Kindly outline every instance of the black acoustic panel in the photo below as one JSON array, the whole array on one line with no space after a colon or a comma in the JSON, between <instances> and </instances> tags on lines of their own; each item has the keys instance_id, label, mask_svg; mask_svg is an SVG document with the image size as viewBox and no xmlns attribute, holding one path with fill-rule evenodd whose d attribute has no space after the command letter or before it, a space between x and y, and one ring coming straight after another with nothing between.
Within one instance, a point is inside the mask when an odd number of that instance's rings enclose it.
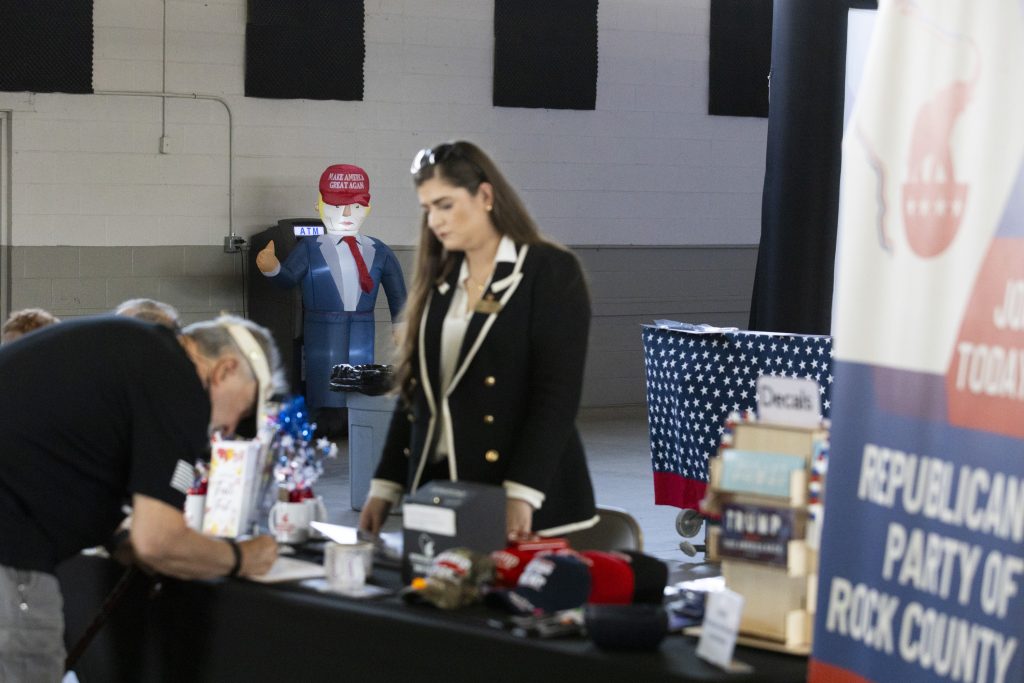
<instances>
[{"instance_id":1,"label":"black acoustic panel","mask_svg":"<svg viewBox=\"0 0 1024 683\"><path fill-rule=\"evenodd\" d=\"M301 26L309 24L310 9L307 0L293 0L289 2L283 2L279 0L249 0L248 9L248 23L251 24L280 26L284 25Z\"/></svg>"},{"instance_id":2,"label":"black acoustic panel","mask_svg":"<svg viewBox=\"0 0 1024 683\"><path fill-rule=\"evenodd\" d=\"M495 0L495 43L493 101L494 106L591 110L595 108L597 77L597 20L598 0Z\"/></svg>"},{"instance_id":3,"label":"black acoustic panel","mask_svg":"<svg viewBox=\"0 0 1024 683\"><path fill-rule=\"evenodd\" d=\"M363 99L364 81L363 68L365 56L364 21L364 0L251 0L249 8L249 20L246 31L246 65L245 92L246 96L284 99L359 100Z\"/></svg>"},{"instance_id":4,"label":"black acoustic panel","mask_svg":"<svg viewBox=\"0 0 1024 683\"><path fill-rule=\"evenodd\" d=\"M711 0L710 12L709 61L709 115L768 117L768 76L771 66L772 20L773 0Z\"/></svg>"},{"instance_id":5,"label":"black acoustic panel","mask_svg":"<svg viewBox=\"0 0 1024 683\"><path fill-rule=\"evenodd\" d=\"M363 25L364 9L364 0L250 0L248 19L249 24L307 26L323 24L338 28L348 25L358 26L361 34Z\"/></svg>"},{"instance_id":6,"label":"black acoustic panel","mask_svg":"<svg viewBox=\"0 0 1024 683\"><path fill-rule=\"evenodd\" d=\"M0 91L92 93L93 37L93 0L0 0Z\"/></svg>"}]
</instances>

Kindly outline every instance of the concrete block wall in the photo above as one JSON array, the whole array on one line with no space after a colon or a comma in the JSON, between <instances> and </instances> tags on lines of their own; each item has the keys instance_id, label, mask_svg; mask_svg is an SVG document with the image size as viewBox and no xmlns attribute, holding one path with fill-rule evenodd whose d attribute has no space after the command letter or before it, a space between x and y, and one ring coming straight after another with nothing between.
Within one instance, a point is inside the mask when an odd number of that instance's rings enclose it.
<instances>
[{"instance_id":1,"label":"concrete block wall","mask_svg":"<svg viewBox=\"0 0 1024 683\"><path fill-rule=\"evenodd\" d=\"M593 284L615 292L601 306L702 315L701 320L743 322L758 239L766 121L706 116L709 0L602 0L599 7L599 72L595 112L499 108L491 106L493 3L485 0L366 0L365 96L361 103L244 98L245 0L165 0L151 0L95 0L94 87L97 93L129 91L196 93L221 99L169 99L103 94L85 95L0 93L9 142L0 142L0 163L9 166L9 197L0 196L11 223L0 239L13 258L3 277L3 308L42 304L68 316L104 310L130 296L159 296L180 307L188 320L241 306L237 258L217 251L230 230L247 237L286 216L312 215L318 175L331 162L357 162L370 172L374 208L365 230L398 248L415 244L418 207L408 176L409 160L418 149L452 138L473 139L493 155L548 235L579 248L585 264L594 257ZM637 401L641 373L617 379L589 373L587 401ZM634 322L598 312L594 316L625 327L591 350L622 354ZM680 273L709 261L731 275L694 290ZM624 269L617 275L600 264L613 247ZM643 265L670 254L680 262L662 272ZM589 366L637 370L635 355L631 365L613 360ZM169 154L160 154L160 137L169 139Z\"/></svg>"},{"instance_id":2,"label":"concrete block wall","mask_svg":"<svg viewBox=\"0 0 1024 683\"><path fill-rule=\"evenodd\" d=\"M745 328L748 320L757 249L753 247L691 247L669 246L635 247L580 247L574 248L588 276L592 301L592 317L583 405L588 407L642 404L646 401L645 373L641 339L641 326L659 318Z\"/></svg>"},{"instance_id":3,"label":"concrete block wall","mask_svg":"<svg viewBox=\"0 0 1024 683\"><path fill-rule=\"evenodd\" d=\"M221 312L241 313L242 309L242 266L239 254L224 254L221 247L202 245L185 246L92 247L86 246L18 247L12 248L12 310L28 307L42 307L62 318L108 313L126 299L144 297L163 301L177 307L184 323L210 318Z\"/></svg>"}]
</instances>

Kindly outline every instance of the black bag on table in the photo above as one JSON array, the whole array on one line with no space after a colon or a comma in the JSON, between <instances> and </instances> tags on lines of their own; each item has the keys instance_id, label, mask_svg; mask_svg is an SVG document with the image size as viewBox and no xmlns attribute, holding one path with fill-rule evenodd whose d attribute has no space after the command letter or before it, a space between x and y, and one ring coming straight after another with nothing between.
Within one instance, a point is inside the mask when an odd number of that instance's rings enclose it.
<instances>
[{"instance_id":1,"label":"black bag on table","mask_svg":"<svg viewBox=\"0 0 1024 683\"><path fill-rule=\"evenodd\" d=\"M388 365L374 364L361 364L357 365L343 364L337 364L332 369L330 380L330 388L334 391L354 391L373 396L381 395L388 392L393 387L394 377L392 367Z\"/></svg>"}]
</instances>

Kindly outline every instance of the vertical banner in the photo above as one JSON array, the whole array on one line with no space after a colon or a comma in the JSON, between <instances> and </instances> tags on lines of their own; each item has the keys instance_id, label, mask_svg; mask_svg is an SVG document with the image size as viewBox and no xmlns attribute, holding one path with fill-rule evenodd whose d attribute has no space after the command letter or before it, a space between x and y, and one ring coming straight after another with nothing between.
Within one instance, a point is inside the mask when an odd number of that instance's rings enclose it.
<instances>
[{"instance_id":1,"label":"vertical banner","mask_svg":"<svg viewBox=\"0 0 1024 683\"><path fill-rule=\"evenodd\" d=\"M813 650L809 672L811 682L1024 681L1024 280L1024 3L1020 0L944 0L921 2L882 0L858 96L844 140L841 201L833 323L834 346L833 425Z\"/></svg>"}]
</instances>

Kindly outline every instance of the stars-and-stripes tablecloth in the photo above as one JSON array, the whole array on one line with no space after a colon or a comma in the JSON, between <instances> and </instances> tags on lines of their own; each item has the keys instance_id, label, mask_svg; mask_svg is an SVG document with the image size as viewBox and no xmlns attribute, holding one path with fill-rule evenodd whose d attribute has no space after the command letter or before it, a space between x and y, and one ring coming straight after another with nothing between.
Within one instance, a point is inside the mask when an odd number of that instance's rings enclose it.
<instances>
[{"instance_id":1,"label":"stars-and-stripes tablecloth","mask_svg":"<svg viewBox=\"0 0 1024 683\"><path fill-rule=\"evenodd\" d=\"M831 369L831 338L827 336L803 335L740 331L701 333L644 325L642 333L645 357L650 446L655 490L655 503L683 508L696 508L706 492L708 457L716 450L726 417L733 411L742 412L756 407L756 379L761 374L811 378L818 382L823 414L827 417L830 411Z\"/></svg>"}]
</instances>

